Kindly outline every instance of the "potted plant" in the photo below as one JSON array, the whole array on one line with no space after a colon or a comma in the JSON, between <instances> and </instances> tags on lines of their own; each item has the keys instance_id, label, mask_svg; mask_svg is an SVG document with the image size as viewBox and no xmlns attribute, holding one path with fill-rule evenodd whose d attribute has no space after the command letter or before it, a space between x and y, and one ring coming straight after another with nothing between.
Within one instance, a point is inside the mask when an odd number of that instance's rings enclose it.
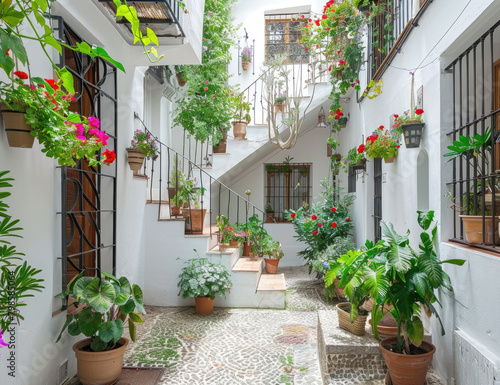
<instances>
[{"instance_id":1,"label":"potted plant","mask_svg":"<svg viewBox=\"0 0 500 385\"><path fill-rule=\"evenodd\" d=\"M241 57L242 63L242 67L243 71L247 71L252 60L252 48L247 46L245 46L242 50Z\"/></svg>"},{"instance_id":2,"label":"potted plant","mask_svg":"<svg viewBox=\"0 0 500 385\"><path fill-rule=\"evenodd\" d=\"M398 150L400 146L399 142L398 135L394 130L390 134L388 130L384 130L384 126L380 126L375 132L366 139L366 144L358 147L358 153L363 147L367 157L372 158L383 158L386 163L392 163L397 155Z\"/></svg>"},{"instance_id":3,"label":"potted plant","mask_svg":"<svg viewBox=\"0 0 500 385\"><path fill-rule=\"evenodd\" d=\"M404 134L404 140L406 148L419 148L421 139L423 133L423 129L425 124L422 121L422 115L425 111L422 109L415 109L415 111L405 111L403 115L401 116L394 114L395 121L392 128L398 132Z\"/></svg>"},{"instance_id":4,"label":"potted plant","mask_svg":"<svg viewBox=\"0 0 500 385\"><path fill-rule=\"evenodd\" d=\"M184 202L188 202L188 208L182 208L182 214L185 220L185 234L202 234L203 232L205 218L207 209L205 208L200 208L199 198L203 196L206 189L202 188L196 186L196 178L193 180L186 180L181 189L177 194L176 197L181 197Z\"/></svg>"},{"instance_id":5,"label":"potted plant","mask_svg":"<svg viewBox=\"0 0 500 385\"><path fill-rule=\"evenodd\" d=\"M174 65L174 69L176 76L178 84L180 87L184 87L186 83L185 74L183 69L181 65Z\"/></svg>"},{"instance_id":6,"label":"potted plant","mask_svg":"<svg viewBox=\"0 0 500 385\"><path fill-rule=\"evenodd\" d=\"M142 323L142 319L139 313L145 313L143 305L143 292L137 284L131 285L126 277L117 278L110 274L103 272L101 277L88 277L82 272L71 280L66 291L57 296L66 300L71 296L76 300L76 306L83 309L79 312L68 316L56 342L61 338L63 332L67 329L70 335L75 336L82 334L89 337L76 343L73 347L77 360L77 370L79 379L83 385L102 385L114 383L121 373L123 362L123 356L129 340L123 336L125 323L128 323L130 338L135 342L136 328L135 323Z\"/></svg>"},{"instance_id":7,"label":"potted plant","mask_svg":"<svg viewBox=\"0 0 500 385\"><path fill-rule=\"evenodd\" d=\"M135 130L133 138L131 141L131 146L128 148L126 148L128 155L128 162L130 168L136 175L141 168L145 157L151 158L155 161L159 153L156 140L153 138L149 132L147 133L140 130Z\"/></svg>"},{"instance_id":8,"label":"potted plant","mask_svg":"<svg viewBox=\"0 0 500 385\"><path fill-rule=\"evenodd\" d=\"M280 93L276 95L274 100L275 112L277 113L279 112L284 113L285 111L285 103L287 98L286 94L286 90L282 93Z\"/></svg>"},{"instance_id":9,"label":"potted plant","mask_svg":"<svg viewBox=\"0 0 500 385\"><path fill-rule=\"evenodd\" d=\"M195 299L196 313L200 315L210 315L213 311L213 304L216 294L225 295L226 291L232 289L233 285L230 279L230 273L224 265L211 263L205 258L197 258L186 261L179 277L178 287L180 288L179 295L182 293L183 298L193 297Z\"/></svg>"},{"instance_id":10,"label":"potted plant","mask_svg":"<svg viewBox=\"0 0 500 385\"><path fill-rule=\"evenodd\" d=\"M169 199L172 201L177 194L181 189L186 180L186 178L184 174L180 168L180 163L178 160L177 155L174 155L173 160L173 164L170 173L168 187L168 191ZM177 207L182 207L181 205L177 205Z\"/></svg>"},{"instance_id":11,"label":"potted plant","mask_svg":"<svg viewBox=\"0 0 500 385\"><path fill-rule=\"evenodd\" d=\"M217 222L217 226L219 231L218 240L219 251L224 252L229 246L230 242L233 237L234 231L233 227L229 224L229 218L222 215L216 217Z\"/></svg>"},{"instance_id":12,"label":"potted plant","mask_svg":"<svg viewBox=\"0 0 500 385\"><path fill-rule=\"evenodd\" d=\"M440 322L440 319L433 304L437 301L434 290L441 289L451 290L450 279L443 269L441 264L448 263L461 266L466 261L454 259L440 261L438 255L437 226L434 222L434 212L418 212L418 222L423 231L420 235L419 253L411 248L408 237L397 234L390 222L381 221L384 239L376 244L367 241L363 250L354 253L346 260L341 282L347 290L353 290L364 285L374 302L372 310L372 328L374 335L378 336L376 328L383 314L382 309L384 305L392 305L390 312L398 324L398 337L381 340L379 345L388 366L388 371L394 385L424 384L428 367L435 351L435 346L423 340L424 330L421 318L423 309L429 314L434 313ZM444 329L441 323L443 335Z\"/></svg>"},{"instance_id":13,"label":"potted plant","mask_svg":"<svg viewBox=\"0 0 500 385\"><path fill-rule=\"evenodd\" d=\"M334 118L335 120L335 126L338 132L341 129L346 127L348 121L348 117L344 116L343 111L342 113L342 108L338 108L335 112Z\"/></svg>"},{"instance_id":14,"label":"potted plant","mask_svg":"<svg viewBox=\"0 0 500 385\"><path fill-rule=\"evenodd\" d=\"M277 271L280 259L284 256L283 251L281 247L281 243L273 240L273 238L267 235L267 236L263 237L262 245L263 243L262 252L264 256L265 266L266 273L275 274Z\"/></svg>"},{"instance_id":15,"label":"potted plant","mask_svg":"<svg viewBox=\"0 0 500 385\"><path fill-rule=\"evenodd\" d=\"M342 157L340 162L340 166L346 173L351 168L354 170L365 170L366 166L365 147L364 143L358 147L355 147L349 150L346 156Z\"/></svg>"},{"instance_id":16,"label":"potted plant","mask_svg":"<svg viewBox=\"0 0 500 385\"><path fill-rule=\"evenodd\" d=\"M241 237L240 239L243 243L243 256L250 256L253 250L253 246L260 238L260 236L267 233L263 227L263 222L259 218L257 214L256 214L248 218L248 222L242 223L238 226L241 231Z\"/></svg>"},{"instance_id":17,"label":"potted plant","mask_svg":"<svg viewBox=\"0 0 500 385\"><path fill-rule=\"evenodd\" d=\"M218 132L223 136L215 135L212 140L213 148L213 153L226 153L227 145L227 130L224 128L220 128Z\"/></svg>"},{"instance_id":18,"label":"potted plant","mask_svg":"<svg viewBox=\"0 0 500 385\"><path fill-rule=\"evenodd\" d=\"M274 220L274 210L270 202L267 202L265 210L266 212L266 222L268 223L272 223Z\"/></svg>"},{"instance_id":19,"label":"potted plant","mask_svg":"<svg viewBox=\"0 0 500 385\"><path fill-rule=\"evenodd\" d=\"M250 113L251 107L251 103L245 101L246 97L240 94L232 98L233 114L233 135L236 140L245 140L246 136L247 125L251 122L251 117Z\"/></svg>"}]
</instances>

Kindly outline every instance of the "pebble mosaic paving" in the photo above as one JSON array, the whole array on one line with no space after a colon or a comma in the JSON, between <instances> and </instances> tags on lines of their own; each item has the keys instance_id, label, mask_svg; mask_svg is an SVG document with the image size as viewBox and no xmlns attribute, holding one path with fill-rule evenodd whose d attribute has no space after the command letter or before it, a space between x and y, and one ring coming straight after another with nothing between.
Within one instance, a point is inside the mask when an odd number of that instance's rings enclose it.
<instances>
[{"instance_id":1,"label":"pebble mosaic paving","mask_svg":"<svg viewBox=\"0 0 500 385\"><path fill-rule=\"evenodd\" d=\"M279 273L285 273L287 287L286 298L286 310L215 308L213 314L208 316L197 316L193 307L184 308L146 307L148 313L144 318L145 324L137 329L137 340L127 349L124 366L155 367L166 368L159 385L196 385L201 384L224 385L323 385L318 357L317 338L318 310L333 310L335 304L326 302L321 281L307 273L307 267L279 268ZM383 385L383 381L372 381L356 368L345 368L345 376L325 376L325 383L336 385L364 384L369 385ZM429 381L428 385L441 385L443 382ZM430 378L436 375L431 371Z\"/></svg>"}]
</instances>

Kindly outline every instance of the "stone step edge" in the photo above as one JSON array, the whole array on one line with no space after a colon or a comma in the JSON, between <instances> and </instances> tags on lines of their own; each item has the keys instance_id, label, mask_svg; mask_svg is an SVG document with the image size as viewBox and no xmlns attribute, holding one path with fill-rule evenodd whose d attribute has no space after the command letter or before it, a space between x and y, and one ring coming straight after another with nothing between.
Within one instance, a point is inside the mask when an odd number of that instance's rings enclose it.
<instances>
[{"instance_id":1,"label":"stone step edge","mask_svg":"<svg viewBox=\"0 0 500 385\"><path fill-rule=\"evenodd\" d=\"M263 259L258 257L240 257L233 267L232 270L234 272L247 272L258 273L261 271L261 267L263 262ZM252 268L246 268L238 267L239 264L242 264L247 261L251 261L256 262L255 264L256 266Z\"/></svg>"},{"instance_id":2,"label":"stone step edge","mask_svg":"<svg viewBox=\"0 0 500 385\"><path fill-rule=\"evenodd\" d=\"M278 292L285 292L286 290L286 286L285 277L283 273L279 274L262 274L259 280L258 286L257 287L257 291L263 292L267 291ZM271 288L264 287L266 286L265 280L271 280L273 277L275 281L277 276L278 277L280 278L276 279L279 280L279 287Z\"/></svg>"}]
</instances>

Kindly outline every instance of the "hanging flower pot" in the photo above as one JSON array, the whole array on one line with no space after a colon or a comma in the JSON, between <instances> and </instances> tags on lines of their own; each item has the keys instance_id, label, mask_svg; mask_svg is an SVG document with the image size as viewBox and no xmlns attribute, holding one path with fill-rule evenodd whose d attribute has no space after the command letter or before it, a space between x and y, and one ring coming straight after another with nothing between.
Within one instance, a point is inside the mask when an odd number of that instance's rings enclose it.
<instances>
[{"instance_id":1,"label":"hanging flower pot","mask_svg":"<svg viewBox=\"0 0 500 385\"><path fill-rule=\"evenodd\" d=\"M248 123L245 121L234 121L232 122L233 126L233 136L234 136L236 140L244 140L246 139L247 127Z\"/></svg>"},{"instance_id":2,"label":"hanging flower pot","mask_svg":"<svg viewBox=\"0 0 500 385\"><path fill-rule=\"evenodd\" d=\"M178 84L181 87L185 87L183 86L187 83L186 82L184 79L182 74L178 74L176 75Z\"/></svg>"},{"instance_id":3,"label":"hanging flower pot","mask_svg":"<svg viewBox=\"0 0 500 385\"><path fill-rule=\"evenodd\" d=\"M243 61L242 63L242 67L243 71L247 71L249 68L250 62L246 61Z\"/></svg>"},{"instance_id":4,"label":"hanging flower pot","mask_svg":"<svg viewBox=\"0 0 500 385\"><path fill-rule=\"evenodd\" d=\"M275 103L277 104L274 104L275 109L275 113L284 113L285 111L285 104L281 104Z\"/></svg>"},{"instance_id":5,"label":"hanging flower pot","mask_svg":"<svg viewBox=\"0 0 500 385\"><path fill-rule=\"evenodd\" d=\"M412 123L408 124L401 125L402 129L406 148L418 148L420 145L420 141L423 133L424 123Z\"/></svg>"},{"instance_id":6,"label":"hanging flower pot","mask_svg":"<svg viewBox=\"0 0 500 385\"><path fill-rule=\"evenodd\" d=\"M348 120L348 118L343 116L338 119L336 119L336 123L339 129L340 128L345 128L347 124Z\"/></svg>"},{"instance_id":7,"label":"hanging flower pot","mask_svg":"<svg viewBox=\"0 0 500 385\"><path fill-rule=\"evenodd\" d=\"M135 172L140 170L142 168L145 155L139 150L131 148L127 148L128 160L129 166L131 170Z\"/></svg>"},{"instance_id":8,"label":"hanging flower pot","mask_svg":"<svg viewBox=\"0 0 500 385\"><path fill-rule=\"evenodd\" d=\"M8 110L6 106L2 105L2 116L3 118L5 131L7 135L8 142L10 147L21 148L32 148L34 141L34 137L30 133L32 129L26 122L26 119L23 112L14 111Z\"/></svg>"}]
</instances>

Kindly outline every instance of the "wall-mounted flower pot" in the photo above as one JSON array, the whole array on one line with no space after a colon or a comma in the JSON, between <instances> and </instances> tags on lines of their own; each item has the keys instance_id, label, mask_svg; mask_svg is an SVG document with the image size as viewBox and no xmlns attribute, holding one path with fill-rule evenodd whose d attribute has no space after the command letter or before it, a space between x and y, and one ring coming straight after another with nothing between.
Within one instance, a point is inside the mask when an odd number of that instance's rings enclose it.
<instances>
[{"instance_id":1,"label":"wall-mounted flower pot","mask_svg":"<svg viewBox=\"0 0 500 385\"><path fill-rule=\"evenodd\" d=\"M345 128L347 124L348 120L348 118L346 117L341 117L335 121L338 128Z\"/></svg>"},{"instance_id":2,"label":"wall-mounted flower pot","mask_svg":"<svg viewBox=\"0 0 500 385\"><path fill-rule=\"evenodd\" d=\"M405 124L401 126L403 131L405 146L407 148L419 148L421 139L425 123L411 123L409 124Z\"/></svg>"},{"instance_id":3,"label":"wall-mounted flower pot","mask_svg":"<svg viewBox=\"0 0 500 385\"><path fill-rule=\"evenodd\" d=\"M419 348L424 352L420 354L402 354L396 353L390 350L392 346L397 343L397 337L391 337L383 340L379 342L379 346L388 368L393 385L423 385L426 380L427 371L436 350L435 346L427 341L423 341Z\"/></svg>"},{"instance_id":4,"label":"wall-mounted flower pot","mask_svg":"<svg viewBox=\"0 0 500 385\"><path fill-rule=\"evenodd\" d=\"M34 141L34 137L30 133L32 129L26 122L26 119L23 112L11 111L2 109L2 116L3 118L5 131L7 135L8 142L10 147L21 148L32 148Z\"/></svg>"},{"instance_id":5,"label":"wall-mounted flower pot","mask_svg":"<svg viewBox=\"0 0 500 385\"><path fill-rule=\"evenodd\" d=\"M359 164L349 166L355 171L362 170L366 170L366 159L361 159L361 161L357 163Z\"/></svg>"},{"instance_id":6,"label":"wall-mounted flower pot","mask_svg":"<svg viewBox=\"0 0 500 385\"><path fill-rule=\"evenodd\" d=\"M201 315L208 315L212 314L214 301L209 297L195 297L196 314Z\"/></svg>"},{"instance_id":7,"label":"wall-mounted flower pot","mask_svg":"<svg viewBox=\"0 0 500 385\"><path fill-rule=\"evenodd\" d=\"M236 140L245 140L246 138L247 127L248 123L245 121L234 121L233 123L232 121L233 127L233 135Z\"/></svg>"},{"instance_id":8,"label":"wall-mounted flower pot","mask_svg":"<svg viewBox=\"0 0 500 385\"><path fill-rule=\"evenodd\" d=\"M128 160L129 166L131 170L135 173L141 169L142 168L145 156L142 152L142 151L131 148L127 148Z\"/></svg>"},{"instance_id":9,"label":"wall-mounted flower pot","mask_svg":"<svg viewBox=\"0 0 500 385\"><path fill-rule=\"evenodd\" d=\"M245 241L243 245L243 256L250 256L252 248L252 243Z\"/></svg>"},{"instance_id":10,"label":"wall-mounted flower pot","mask_svg":"<svg viewBox=\"0 0 500 385\"><path fill-rule=\"evenodd\" d=\"M74 344L73 347L77 361L77 374L82 385L99 385L114 384L120 375L122 370L124 354L128 344L128 339L121 337L117 343L118 347L112 350L100 352L88 351L91 342L91 338L84 339Z\"/></svg>"},{"instance_id":11,"label":"wall-mounted flower pot","mask_svg":"<svg viewBox=\"0 0 500 385\"><path fill-rule=\"evenodd\" d=\"M266 273L272 274L276 274L277 272L278 267L280 259L276 258L264 258L265 263L265 267Z\"/></svg>"},{"instance_id":12,"label":"wall-mounted flower pot","mask_svg":"<svg viewBox=\"0 0 500 385\"><path fill-rule=\"evenodd\" d=\"M387 163L393 163L395 158L392 156L391 156L387 158L384 158L384 162Z\"/></svg>"},{"instance_id":13,"label":"wall-mounted flower pot","mask_svg":"<svg viewBox=\"0 0 500 385\"><path fill-rule=\"evenodd\" d=\"M483 216L465 215L459 215L463 222L466 239L467 242L473 244L483 244L483 231L484 233L484 245L500 245L500 237L498 231L499 218L495 217L494 226L490 215L484 218L484 228L483 225Z\"/></svg>"},{"instance_id":14,"label":"wall-mounted flower pot","mask_svg":"<svg viewBox=\"0 0 500 385\"><path fill-rule=\"evenodd\" d=\"M275 103L277 104L274 104L275 109L275 113L284 113L285 111L285 104L281 104Z\"/></svg>"},{"instance_id":15,"label":"wall-mounted flower pot","mask_svg":"<svg viewBox=\"0 0 500 385\"><path fill-rule=\"evenodd\" d=\"M247 71L249 69L250 63L251 62L245 61L242 62L242 67L243 71Z\"/></svg>"},{"instance_id":16,"label":"wall-mounted flower pot","mask_svg":"<svg viewBox=\"0 0 500 385\"><path fill-rule=\"evenodd\" d=\"M182 214L185 220L185 234L203 234L204 221L207 209L200 209L190 208L192 209L187 208L182 210Z\"/></svg>"},{"instance_id":17,"label":"wall-mounted flower pot","mask_svg":"<svg viewBox=\"0 0 500 385\"><path fill-rule=\"evenodd\" d=\"M187 83L186 82L181 74L178 74L176 75L178 84L180 87L185 87L183 86Z\"/></svg>"}]
</instances>

